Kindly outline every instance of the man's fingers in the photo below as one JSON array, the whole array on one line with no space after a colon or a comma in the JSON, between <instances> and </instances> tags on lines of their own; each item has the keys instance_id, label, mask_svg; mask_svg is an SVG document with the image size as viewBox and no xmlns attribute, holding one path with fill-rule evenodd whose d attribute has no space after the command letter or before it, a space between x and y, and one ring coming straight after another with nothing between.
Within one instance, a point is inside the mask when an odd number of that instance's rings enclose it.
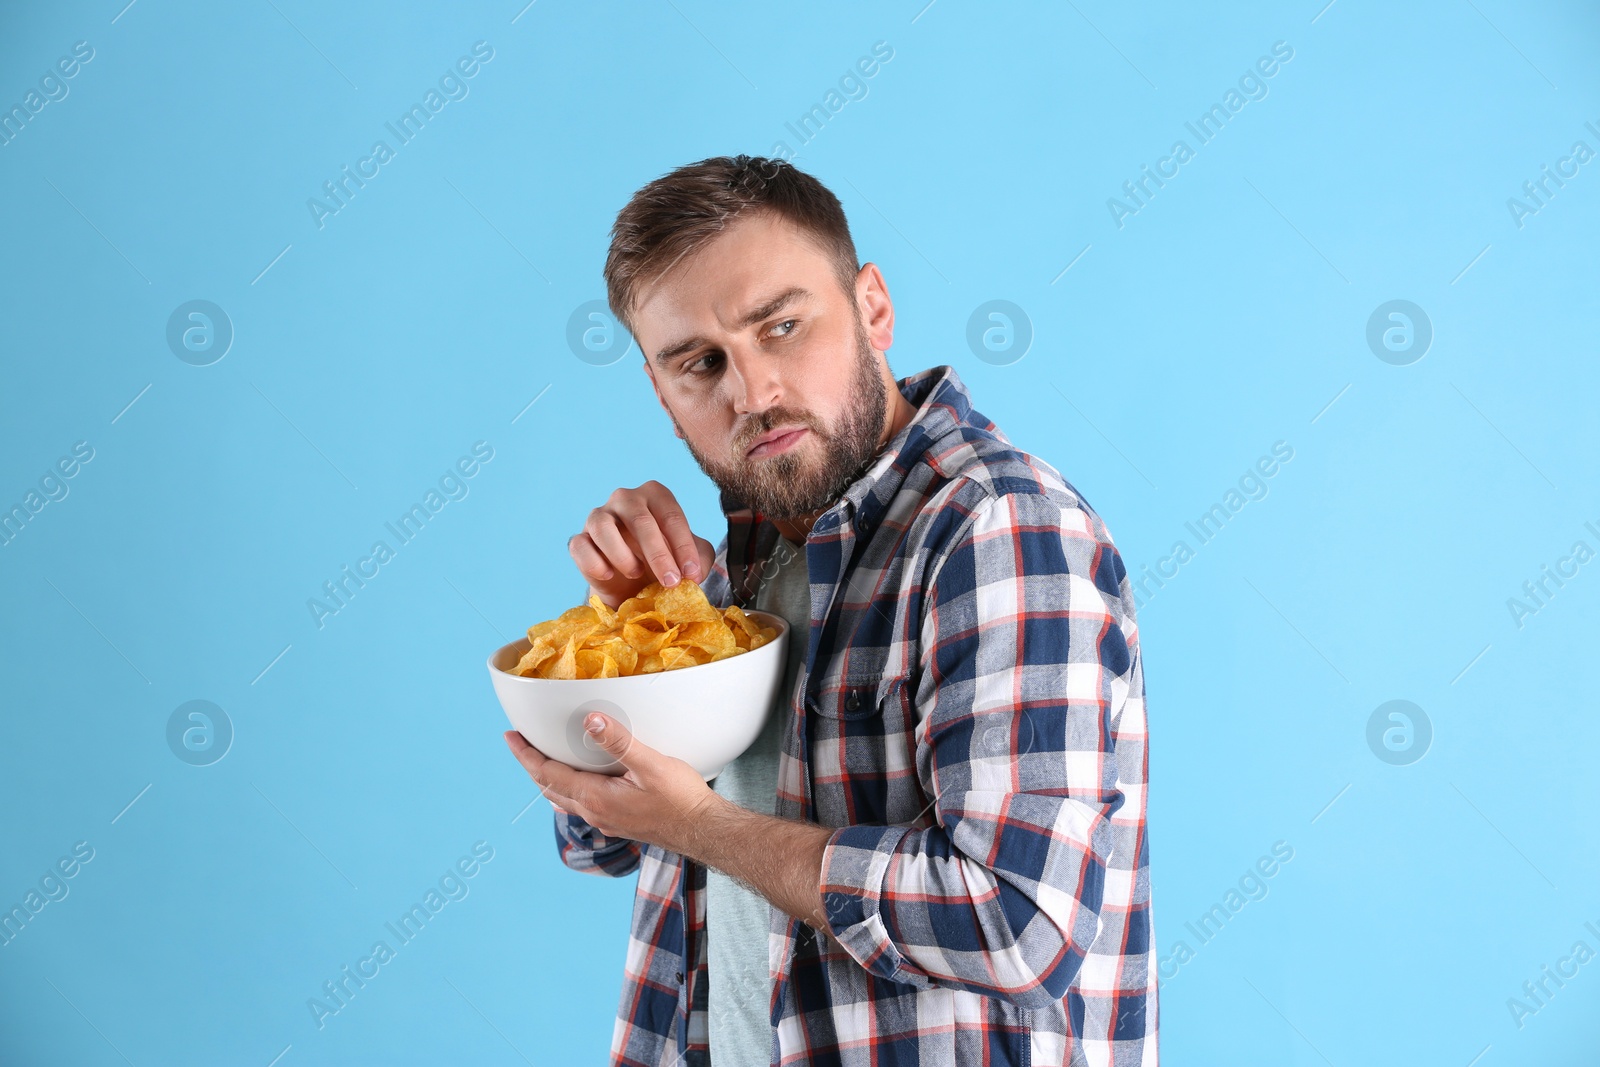
<instances>
[{"instance_id":1,"label":"man's fingers","mask_svg":"<svg viewBox=\"0 0 1600 1067\"><path fill-rule=\"evenodd\" d=\"M711 575L715 563L716 547L706 539L696 536L695 541L699 573L695 576L697 580L702 582Z\"/></svg>"},{"instance_id":2,"label":"man's fingers","mask_svg":"<svg viewBox=\"0 0 1600 1067\"><path fill-rule=\"evenodd\" d=\"M586 774L548 757L526 741L518 731L512 730L504 734L512 752L547 798L554 793L565 799L581 804L584 790L580 775Z\"/></svg>"},{"instance_id":3,"label":"man's fingers","mask_svg":"<svg viewBox=\"0 0 1600 1067\"><path fill-rule=\"evenodd\" d=\"M586 531L575 536L569 543L569 551L581 574L590 581L603 582L614 578L616 573Z\"/></svg>"},{"instance_id":4,"label":"man's fingers","mask_svg":"<svg viewBox=\"0 0 1600 1067\"><path fill-rule=\"evenodd\" d=\"M675 559L660 523L643 499L636 499L623 513L626 530L638 546L639 554L647 563L654 576L665 586L675 585L679 578L679 564Z\"/></svg>"},{"instance_id":5,"label":"man's fingers","mask_svg":"<svg viewBox=\"0 0 1600 1067\"><path fill-rule=\"evenodd\" d=\"M710 543L694 535L681 506L668 488L653 480L632 489L615 490L605 505L591 511L582 534L569 540L569 551L590 583L628 584L620 580L654 579L669 588L684 578L701 581L710 574L707 558L714 558L715 548L707 552Z\"/></svg>"},{"instance_id":6,"label":"man's fingers","mask_svg":"<svg viewBox=\"0 0 1600 1067\"><path fill-rule=\"evenodd\" d=\"M519 731L512 730L504 732L508 745L533 779L540 793L553 807L582 819L606 836L616 836L602 816L594 811L591 803L603 798L596 795L594 790L614 787L615 779L591 772L577 771L546 756L522 737Z\"/></svg>"},{"instance_id":7,"label":"man's fingers","mask_svg":"<svg viewBox=\"0 0 1600 1067\"><path fill-rule=\"evenodd\" d=\"M581 806L571 798L565 797L554 790L542 786L538 786L541 796L551 803L552 807L592 822Z\"/></svg>"},{"instance_id":8,"label":"man's fingers","mask_svg":"<svg viewBox=\"0 0 1600 1067\"><path fill-rule=\"evenodd\" d=\"M536 781L541 768L549 759L524 738L518 730L507 730L503 735L511 751L524 768Z\"/></svg>"},{"instance_id":9,"label":"man's fingers","mask_svg":"<svg viewBox=\"0 0 1600 1067\"><path fill-rule=\"evenodd\" d=\"M618 517L607 511L601 511L592 517L586 529L594 543L605 558L606 562L618 573L631 579L641 577L643 568L642 562L625 538Z\"/></svg>"},{"instance_id":10,"label":"man's fingers","mask_svg":"<svg viewBox=\"0 0 1600 1067\"><path fill-rule=\"evenodd\" d=\"M541 768L550 761L545 755L523 738L519 731L510 730L503 733L509 748L533 780L541 795L553 805L570 811L570 798L562 797L539 781Z\"/></svg>"},{"instance_id":11,"label":"man's fingers","mask_svg":"<svg viewBox=\"0 0 1600 1067\"><path fill-rule=\"evenodd\" d=\"M678 573L686 577L698 580L705 576L700 571L700 553L686 516L671 493L663 487L651 506L675 561Z\"/></svg>"},{"instance_id":12,"label":"man's fingers","mask_svg":"<svg viewBox=\"0 0 1600 1067\"><path fill-rule=\"evenodd\" d=\"M652 480L640 485L639 490L662 533L679 574L697 580L703 579L708 572L702 566L696 538L691 529L685 513L672 492L659 482Z\"/></svg>"},{"instance_id":13,"label":"man's fingers","mask_svg":"<svg viewBox=\"0 0 1600 1067\"><path fill-rule=\"evenodd\" d=\"M536 781L540 784L582 806L586 804L586 798L589 791L588 784L582 779L586 776L593 777L592 772L578 771L554 759L546 759L541 766Z\"/></svg>"}]
</instances>

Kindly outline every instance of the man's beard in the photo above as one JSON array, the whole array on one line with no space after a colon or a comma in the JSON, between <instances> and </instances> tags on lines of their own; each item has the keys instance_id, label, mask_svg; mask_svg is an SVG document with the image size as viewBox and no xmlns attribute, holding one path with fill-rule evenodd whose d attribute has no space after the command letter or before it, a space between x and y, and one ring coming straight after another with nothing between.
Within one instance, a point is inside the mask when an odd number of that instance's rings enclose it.
<instances>
[{"instance_id":1,"label":"man's beard","mask_svg":"<svg viewBox=\"0 0 1600 1067\"><path fill-rule=\"evenodd\" d=\"M858 314L856 318L857 359L845 410L837 427L828 432L811 413L776 407L765 411L743 428L733 447L738 458L730 462L716 461L699 452L684 434L684 442L703 471L724 493L768 519L788 520L826 510L856 481L876 456L887 410L887 391L879 371L877 357ZM823 446L820 462L811 467L803 440L784 452L766 458L746 459L745 452L756 437L780 425L804 424Z\"/></svg>"}]
</instances>

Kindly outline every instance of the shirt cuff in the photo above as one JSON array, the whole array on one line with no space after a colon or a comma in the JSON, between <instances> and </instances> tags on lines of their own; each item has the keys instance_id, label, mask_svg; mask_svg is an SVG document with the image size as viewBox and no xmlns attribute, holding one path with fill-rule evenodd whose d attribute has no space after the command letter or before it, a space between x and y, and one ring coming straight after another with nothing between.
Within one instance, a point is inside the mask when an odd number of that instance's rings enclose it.
<instances>
[{"instance_id":1,"label":"shirt cuff","mask_svg":"<svg viewBox=\"0 0 1600 1067\"><path fill-rule=\"evenodd\" d=\"M891 939L881 910L889 870L904 837L913 830L906 826L851 825L835 829L824 848L821 875L821 887L824 909L832 934L861 966L882 978L903 982L911 979L902 970L904 959Z\"/></svg>"}]
</instances>

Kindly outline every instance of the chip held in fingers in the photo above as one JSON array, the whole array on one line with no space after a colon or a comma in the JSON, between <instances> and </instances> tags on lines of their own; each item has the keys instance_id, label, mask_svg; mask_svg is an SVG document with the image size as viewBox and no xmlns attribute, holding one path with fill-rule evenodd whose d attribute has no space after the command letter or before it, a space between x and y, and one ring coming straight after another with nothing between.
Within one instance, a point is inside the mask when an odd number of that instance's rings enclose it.
<instances>
[{"instance_id":1,"label":"chip held in fingers","mask_svg":"<svg viewBox=\"0 0 1600 1067\"><path fill-rule=\"evenodd\" d=\"M721 610L711 604L699 584L685 577L669 589L654 581L612 610L592 593L587 603L569 609L556 618L535 624L527 630L531 647L508 673L521 676L551 679L597 679L652 673L709 663L758 648L778 637L778 629L760 624L733 604Z\"/></svg>"}]
</instances>

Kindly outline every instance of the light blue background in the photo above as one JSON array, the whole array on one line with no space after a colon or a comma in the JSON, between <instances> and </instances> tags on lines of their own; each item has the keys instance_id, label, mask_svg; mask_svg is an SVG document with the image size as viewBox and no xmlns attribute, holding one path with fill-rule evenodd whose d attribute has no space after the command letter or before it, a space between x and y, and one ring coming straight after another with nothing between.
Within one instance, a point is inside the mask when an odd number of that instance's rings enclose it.
<instances>
[{"instance_id":1,"label":"light blue background","mask_svg":"<svg viewBox=\"0 0 1600 1067\"><path fill-rule=\"evenodd\" d=\"M1010 438L1058 467L1104 517L1136 576L1281 439L1295 457L1140 610L1152 729L1150 827L1163 1051L1171 1064L1578 1064L1595 1048L1600 962L1589 962L1519 1027L1506 1002L1599 926L1595 698L1600 562L1591 562L1519 629L1505 603L1600 525L1595 349L1600 162L1594 160L1519 228L1505 202L1600 124L1593 5L1474 0L1140 5L826 4L487 2L421 6L102 1L6 7L0 17L0 104L9 109L80 39L95 56L0 154L7 227L0 249L0 506L11 507L80 439L96 455L0 554L5 620L0 904L10 907L78 840L96 855L0 954L0 1061L23 1064L596 1063L610 1038L634 881L584 878L559 865L546 805L509 754L483 662L489 651L580 593L564 542L612 489L656 477L677 492L702 536L721 538L717 500L652 398L635 351L605 367L579 360L565 340L572 310L600 296L608 227L635 187L677 165L722 153L770 154L780 140L844 201L862 259L880 264L897 305L896 375L950 362ZM469 887L320 1031L306 1005L479 840L495 850ZM495 58L322 229L305 206L480 39ZM479 440L493 460L321 630L305 606ZM1278 40L1294 58L1120 230L1105 202L1156 160ZM180 362L164 340L169 314L194 298L220 304L236 331L230 352L210 367ZM1433 322L1432 349L1408 367L1380 362L1364 341L1368 315L1390 299L1414 300ZM167 747L167 717L194 698L225 708L236 734L221 762L190 767ZM967 317L992 298L1020 304L1035 332L1025 358L994 366L966 346ZM1395 767L1367 747L1367 717L1391 698L1424 708L1435 736L1421 761ZM1185 930L1279 840L1295 855L1207 945ZM880 40L895 54L807 145L786 129Z\"/></svg>"}]
</instances>

